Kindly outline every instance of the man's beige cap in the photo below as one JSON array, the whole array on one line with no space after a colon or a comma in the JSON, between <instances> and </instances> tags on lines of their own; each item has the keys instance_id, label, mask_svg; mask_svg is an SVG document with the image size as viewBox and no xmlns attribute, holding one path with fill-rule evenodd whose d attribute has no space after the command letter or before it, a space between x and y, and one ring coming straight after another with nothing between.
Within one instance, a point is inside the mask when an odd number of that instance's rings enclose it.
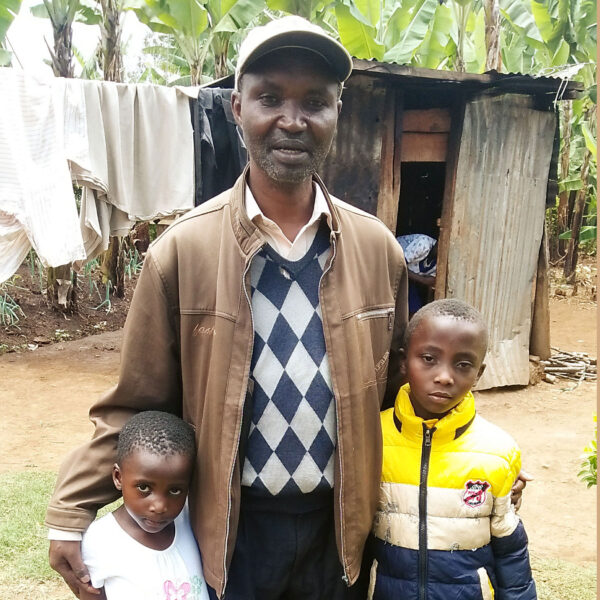
<instances>
[{"instance_id":1,"label":"man's beige cap","mask_svg":"<svg viewBox=\"0 0 600 600\"><path fill-rule=\"evenodd\" d=\"M278 49L287 48L300 48L312 51L320 55L331 67L340 82L344 82L349 76L353 67L351 56L341 44L332 38L320 27L298 16L287 16L280 19L274 20L265 25L254 28L250 31L240 47L235 74L235 86L237 90L239 79L247 67L266 54Z\"/></svg>"}]
</instances>

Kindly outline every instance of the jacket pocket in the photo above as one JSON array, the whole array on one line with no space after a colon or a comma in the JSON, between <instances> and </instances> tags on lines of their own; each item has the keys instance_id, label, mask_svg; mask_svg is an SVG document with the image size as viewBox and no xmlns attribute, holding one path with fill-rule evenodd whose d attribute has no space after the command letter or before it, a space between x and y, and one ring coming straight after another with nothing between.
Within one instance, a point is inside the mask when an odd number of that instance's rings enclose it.
<instances>
[{"instance_id":1,"label":"jacket pocket","mask_svg":"<svg viewBox=\"0 0 600 600\"><path fill-rule=\"evenodd\" d=\"M371 319L376 319L383 318L387 319L388 329L390 332L393 327L394 312L394 308L388 307L382 308L372 309L357 313L356 318L360 321L365 321Z\"/></svg>"},{"instance_id":2,"label":"jacket pocket","mask_svg":"<svg viewBox=\"0 0 600 600\"><path fill-rule=\"evenodd\" d=\"M376 559L374 559L370 571L370 578L368 590L367 600L372 600L374 595L377 574L378 562Z\"/></svg>"},{"instance_id":3,"label":"jacket pocket","mask_svg":"<svg viewBox=\"0 0 600 600\"><path fill-rule=\"evenodd\" d=\"M356 384L364 388L380 383L384 383L387 379L387 370L390 344L393 330L395 311L394 307L389 305L382 305L368 307L358 310L344 316L343 320L346 328L349 349L354 353L355 359L353 363L358 369L354 372L361 377Z\"/></svg>"},{"instance_id":4,"label":"jacket pocket","mask_svg":"<svg viewBox=\"0 0 600 600\"><path fill-rule=\"evenodd\" d=\"M483 566L477 570L480 581L480 585L482 594L482 600L493 600L495 596L493 587L486 570Z\"/></svg>"}]
</instances>

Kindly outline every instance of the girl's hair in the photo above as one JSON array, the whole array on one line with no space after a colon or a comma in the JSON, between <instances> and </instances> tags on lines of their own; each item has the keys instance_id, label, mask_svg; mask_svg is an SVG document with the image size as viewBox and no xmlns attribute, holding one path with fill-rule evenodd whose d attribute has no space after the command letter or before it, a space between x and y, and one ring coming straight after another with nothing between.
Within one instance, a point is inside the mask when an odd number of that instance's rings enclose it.
<instances>
[{"instance_id":1,"label":"girl's hair","mask_svg":"<svg viewBox=\"0 0 600 600\"><path fill-rule=\"evenodd\" d=\"M173 414L165 412L151 410L141 412L135 415L125 424L118 437L117 454L117 462L121 464L122 460L137 450L141 450L162 456L177 454L185 455L191 458L195 457L195 436L192 426Z\"/></svg>"}]
</instances>

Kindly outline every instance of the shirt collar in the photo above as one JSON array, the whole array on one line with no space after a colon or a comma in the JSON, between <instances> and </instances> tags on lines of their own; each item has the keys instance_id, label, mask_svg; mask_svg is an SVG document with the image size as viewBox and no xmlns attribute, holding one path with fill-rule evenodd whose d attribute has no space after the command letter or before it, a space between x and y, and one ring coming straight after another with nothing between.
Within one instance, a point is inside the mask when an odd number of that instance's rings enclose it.
<instances>
[{"instance_id":1,"label":"shirt collar","mask_svg":"<svg viewBox=\"0 0 600 600\"><path fill-rule=\"evenodd\" d=\"M329 228L332 229L332 222L331 213L326 199L320 186L313 182L313 188L315 192L314 206L312 214L305 226L308 226L320 219L323 215L326 217ZM246 210L249 219L257 224L261 221L265 223L271 223L276 225L273 221L263 214L247 183L245 196Z\"/></svg>"}]
</instances>

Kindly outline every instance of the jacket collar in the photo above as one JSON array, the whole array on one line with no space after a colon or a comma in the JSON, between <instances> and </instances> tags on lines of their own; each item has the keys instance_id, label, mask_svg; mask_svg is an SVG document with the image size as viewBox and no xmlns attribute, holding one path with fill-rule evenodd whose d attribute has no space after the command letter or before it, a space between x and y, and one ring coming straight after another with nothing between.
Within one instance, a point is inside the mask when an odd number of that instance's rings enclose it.
<instances>
[{"instance_id":1,"label":"jacket collar","mask_svg":"<svg viewBox=\"0 0 600 600\"><path fill-rule=\"evenodd\" d=\"M231 190L230 198L231 214L231 222L234 234L242 251L247 257L253 255L265 242L256 224L251 221L248 216L245 207L245 191L249 168L248 164L243 172L237 180ZM339 214L323 182L318 175L314 174L313 178L316 184L321 188L331 214L332 237L336 237L340 235L339 224Z\"/></svg>"},{"instance_id":2,"label":"jacket collar","mask_svg":"<svg viewBox=\"0 0 600 600\"><path fill-rule=\"evenodd\" d=\"M446 443L456 439L466 432L472 423L476 415L474 398L472 392L468 392L456 407L449 413L440 419L434 419L426 421L416 416L409 397L410 389L409 383L399 389L394 408L394 422L398 431L411 440L420 442L423 436L423 423L425 422L429 428L435 427L434 440L438 443Z\"/></svg>"}]
</instances>

